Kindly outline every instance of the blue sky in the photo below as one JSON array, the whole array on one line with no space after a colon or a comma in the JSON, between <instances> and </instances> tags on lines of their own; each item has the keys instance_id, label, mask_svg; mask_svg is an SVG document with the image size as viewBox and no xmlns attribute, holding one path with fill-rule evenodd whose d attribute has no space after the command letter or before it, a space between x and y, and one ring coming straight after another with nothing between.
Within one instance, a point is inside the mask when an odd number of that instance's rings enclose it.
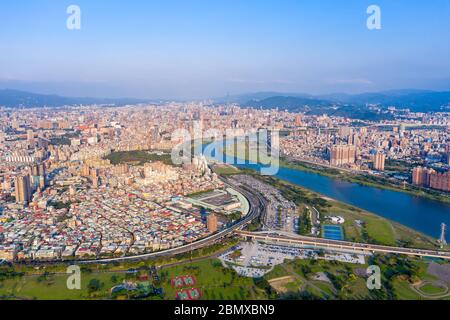
<instances>
[{"instance_id":1,"label":"blue sky","mask_svg":"<svg viewBox=\"0 0 450 320\"><path fill-rule=\"evenodd\" d=\"M173 98L199 98L258 91L305 92L315 94L337 92L357 92L404 88L419 88L441 90L450 90L450 0L426 0L272 0L78 0L18 0L0 2L0 88L8 87L74 96ZM372 4L380 5L382 15L382 30L368 30L366 26L366 8ZM81 30L71 31L66 28L66 9L71 3L81 7Z\"/></svg>"}]
</instances>

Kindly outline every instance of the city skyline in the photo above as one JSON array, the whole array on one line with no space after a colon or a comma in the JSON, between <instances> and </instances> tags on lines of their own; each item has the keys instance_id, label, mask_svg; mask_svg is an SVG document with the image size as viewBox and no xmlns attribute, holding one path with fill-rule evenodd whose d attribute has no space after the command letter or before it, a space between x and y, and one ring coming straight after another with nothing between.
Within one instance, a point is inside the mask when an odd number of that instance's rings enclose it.
<instances>
[{"instance_id":1,"label":"city skyline","mask_svg":"<svg viewBox=\"0 0 450 320\"><path fill-rule=\"evenodd\" d=\"M387 1L346 1L345 6L334 1L321 1L320 5L312 2L284 1L282 5L272 2L214 1L216 2L197 1L186 3L179 1L144 3L124 7L120 2L112 1L107 3L82 1L75 2L62 1L57 4L51 1L23 1L19 3L3 3L0 12L0 40L7 45L0 56L0 87L69 96L124 97L163 99L197 99L259 91L301 92L316 94L341 92L356 93L408 88L446 90L450 89L450 64L447 58L450 54L450 45L444 40L450 36L450 7L447 1L436 1L432 4L417 2L412 6L403 1L394 3ZM67 6L77 4L81 10L81 30L67 30ZM369 30L365 24L368 18L367 9L373 3L381 8L381 30Z\"/></svg>"}]
</instances>

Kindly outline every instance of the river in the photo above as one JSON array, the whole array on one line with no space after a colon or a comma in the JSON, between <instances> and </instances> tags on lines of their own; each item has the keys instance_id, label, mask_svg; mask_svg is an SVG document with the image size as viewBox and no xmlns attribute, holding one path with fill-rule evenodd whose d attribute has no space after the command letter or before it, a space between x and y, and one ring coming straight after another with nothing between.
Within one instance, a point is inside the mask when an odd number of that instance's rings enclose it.
<instances>
[{"instance_id":1,"label":"river","mask_svg":"<svg viewBox=\"0 0 450 320\"><path fill-rule=\"evenodd\" d=\"M352 205L399 223L437 239L440 235L441 223L445 223L450 227L450 204L432 200L402 192L387 190L369 186L365 186L301 170L281 167L275 176L278 178L348 204ZM235 164L232 158L227 156L224 160L228 163L240 168L247 168L259 170L262 166L258 164ZM447 240L450 238L447 233Z\"/></svg>"}]
</instances>

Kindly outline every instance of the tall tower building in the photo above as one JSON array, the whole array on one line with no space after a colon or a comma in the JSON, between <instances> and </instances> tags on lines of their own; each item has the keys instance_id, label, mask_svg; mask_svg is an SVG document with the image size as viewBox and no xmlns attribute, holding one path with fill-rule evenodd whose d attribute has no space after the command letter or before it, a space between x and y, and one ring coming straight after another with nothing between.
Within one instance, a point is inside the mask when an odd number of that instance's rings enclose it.
<instances>
[{"instance_id":1,"label":"tall tower building","mask_svg":"<svg viewBox=\"0 0 450 320\"><path fill-rule=\"evenodd\" d=\"M377 152L374 156L373 168L376 170L380 171L384 171L385 167L385 160L386 156L382 153L381 152Z\"/></svg>"},{"instance_id":2,"label":"tall tower building","mask_svg":"<svg viewBox=\"0 0 450 320\"><path fill-rule=\"evenodd\" d=\"M437 173L436 172L436 171L432 169L424 168L419 166L419 167L414 168L412 172L412 183L415 185L429 187L430 185L431 176Z\"/></svg>"},{"instance_id":3,"label":"tall tower building","mask_svg":"<svg viewBox=\"0 0 450 320\"><path fill-rule=\"evenodd\" d=\"M45 163L42 163L38 165L39 169L38 170L40 176L44 176L45 178L46 174L46 167Z\"/></svg>"},{"instance_id":4,"label":"tall tower building","mask_svg":"<svg viewBox=\"0 0 450 320\"><path fill-rule=\"evenodd\" d=\"M24 176L19 176L15 177L14 181L15 183L15 195L16 201L17 203L26 204L31 200L31 186L30 179L29 175L22 175Z\"/></svg>"},{"instance_id":5,"label":"tall tower building","mask_svg":"<svg viewBox=\"0 0 450 320\"><path fill-rule=\"evenodd\" d=\"M27 138L28 142L30 142L34 141L34 134L33 130L27 130Z\"/></svg>"},{"instance_id":6,"label":"tall tower building","mask_svg":"<svg viewBox=\"0 0 450 320\"><path fill-rule=\"evenodd\" d=\"M335 145L331 147L330 154L330 163L331 165L338 166L348 164L355 163L356 155L356 147L352 145Z\"/></svg>"},{"instance_id":7,"label":"tall tower building","mask_svg":"<svg viewBox=\"0 0 450 320\"><path fill-rule=\"evenodd\" d=\"M37 189L38 186L40 189L44 189L46 184L46 168L44 163L39 163L41 164L32 165L31 168L31 177L32 188Z\"/></svg>"},{"instance_id":8,"label":"tall tower building","mask_svg":"<svg viewBox=\"0 0 450 320\"><path fill-rule=\"evenodd\" d=\"M90 176L90 167L87 165L83 165L80 171L80 175L84 177L86 177Z\"/></svg>"},{"instance_id":9,"label":"tall tower building","mask_svg":"<svg viewBox=\"0 0 450 320\"><path fill-rule=\"evenodd\" d=\"M301 116L300 114L296 116L295 119L295 125L298 126L303 126L302 119L302 114Z\"/></svg>"},{"instance_id":10,"label":"tall tower building","mask_svg":"<svg viewBox=\"0 0 450 320\"><path fill-rule=\"evenodd\" d=\"M39 180L38 184L40 189L42 190L46 187L46 183L45 178L44 176L40 176L39 179Z\"/></svg>"},{"instance_id":11,"label":"tall tower building","mask_svg":"<svg viewBox=\"0 0 450 320\"><path fill-rule=\"evenodd\" d=\"M215 214L211 214L207 216L207 228L210 233L213 233L217 231L218 230L217 223L217 216Z\"/></svg>"},{"instance_id":12,"label":"tall tower building","mask_svg":"<svg viewBox=\"0 0 450 320\"><path fill-rule=\"evenodd\" d=\"M1 185L2 190L9 191L11 187L10 177L8 176L7 175L4 179L3 183Z\"/></svg>"},{"instance_id":13,"label":"tall tower building","mask_svg":"<svg viewBox=\"0 0 450 320\"><path fill-rule=\"evenodd\" d=\"M412 183L415 185L422 186L426 184L426 175L425 171L426 169L421 167L417 167L412 170Z\"/></svg>"},{"instance_id":14,"label":"tall tower building","mask_svg":"<svg viewBox=\"0 0 450 320\"><path fill-rule=\"evenodd\" d=\"M450 191L450 172L442 173L438 173L436 172L430 175L430 180L429 184L430 188L431 188L444 191Z\"/></svg>"}]
</instances>

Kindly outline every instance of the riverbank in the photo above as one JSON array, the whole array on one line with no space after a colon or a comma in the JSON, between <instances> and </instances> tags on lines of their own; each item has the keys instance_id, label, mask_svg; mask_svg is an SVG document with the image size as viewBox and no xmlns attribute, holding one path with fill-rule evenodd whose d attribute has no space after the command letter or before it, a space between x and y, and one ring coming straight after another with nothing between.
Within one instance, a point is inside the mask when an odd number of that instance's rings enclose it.
<instances>
[{"instance_id":1,"label":"riverbank","mask_svg":"<svg viewBox=\"0 0 450 320\"><path fill-rule=\"evenodd\" d=\"M397 185L385 178L375 176L361 173L362 174L354 174L347 172L341 171L338 169L333 169L317 164L312 164L300 161L301 160L288 160L285 158L280 159L280 166L291 169L305 171L321 175L354 183L360 184L360 185L373 187L381 189L407 193L414 196L421 197L440 202L450 203L450 196L447 196L439 192L415 187L407 183L405 187Z\"/></svg>"},{"instance_id":2,"label":"riverbank","mask_svg":"<svg viewBox=\"0 0 450 320\"><path fill-rule=\"evenodd\" d=\"M450 203L450 195L448 196L440 192L421 188L410 185L412 184L399 185L394 183L388 179L367 174L361 173L352 173L351 171L337 168L333 168L320 164L313 164L299 160L289 159L285 157L280 157L279 164L280 167L303 171L312 173L332 178L359 184L360 185L372 187L380 189L406 193L415 196L446 203ZM228 157L234 158L236 155L243 156L243 161L250 161L249 153L247 149L243 149L244 145L237 145L235 148L232 144L229 148L223 149L220 148L220 152L222 152ZM272 163L270 158L265 155L263 159L259 158L258 159L263 165Z\"/></svg>"},{"instance_id":3,"label":"riverbank","mask_svg":"<svg viewBox=\"0 0 450 320\"><path fill-rule=\"evenodd\" d=\"M240 174L248 174L278 189L286 199L295 202L300 212L306 207L315 207L320 213L320 219L322 224L328 223L325 216L340 216L344 218L346 222L341 226L343 227L345 240L355 242L376 244L405 247L429 249L438 249L437 240L418 231L391 220L355 206L347 204L289 182L270 176L262 176L253 171L245 170ZM449 245L444 250L450 250Z\"/></svg>"}]
</instances>

